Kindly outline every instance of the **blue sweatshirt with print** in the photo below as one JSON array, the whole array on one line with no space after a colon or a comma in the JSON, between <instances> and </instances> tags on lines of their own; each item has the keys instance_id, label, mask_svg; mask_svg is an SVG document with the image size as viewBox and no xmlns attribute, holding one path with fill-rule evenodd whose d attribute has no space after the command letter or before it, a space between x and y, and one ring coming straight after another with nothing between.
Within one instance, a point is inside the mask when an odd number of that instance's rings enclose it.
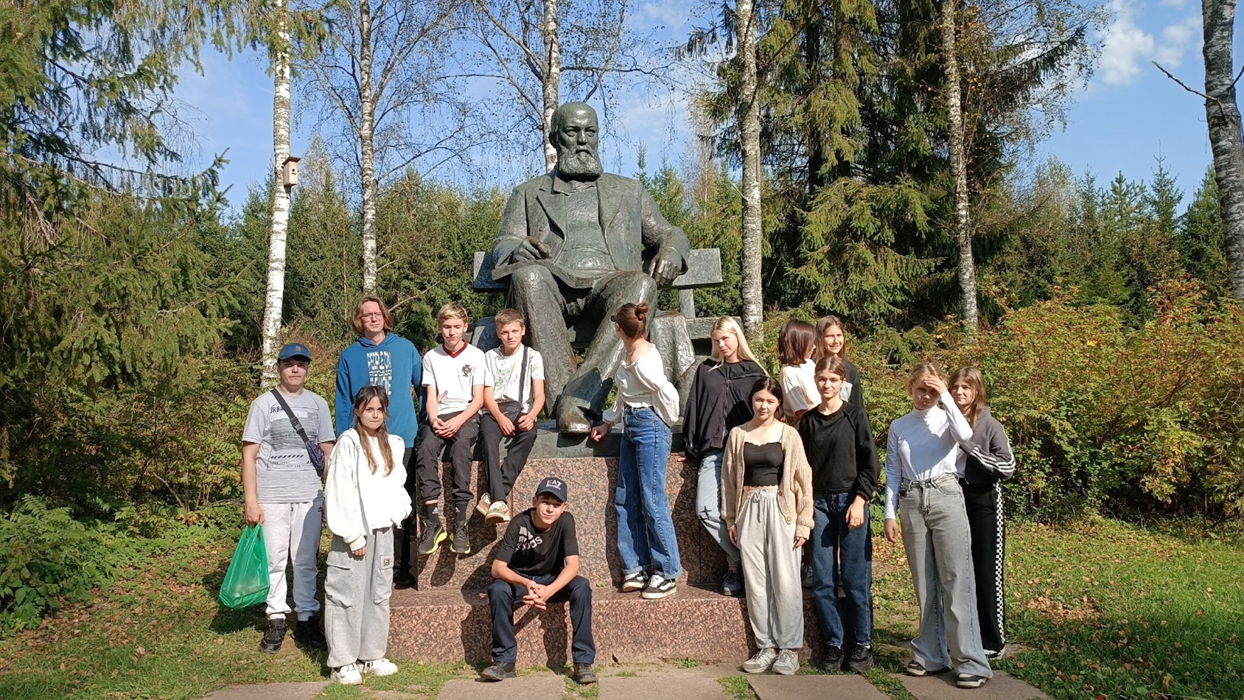
<instances>
[{"instance_id":1,"label":"blue sweatshirt with print","mask_svg":"<svg viewBox=\"0 0 1244 700\"><path fill-rule=\"evenodd\" d=\"M388 333L378 345L365 338L361 338L342 353L337 367L335 403L335 423L338 436L353 427L353 400L359 389L369 385L382 385L388 389L390 401L387 427L390 433L401 436L407 448L414 446L418 430L418 408L413 391L422 399L422 359L413 343L393 333Z\"/></svg>"}]
</instances>

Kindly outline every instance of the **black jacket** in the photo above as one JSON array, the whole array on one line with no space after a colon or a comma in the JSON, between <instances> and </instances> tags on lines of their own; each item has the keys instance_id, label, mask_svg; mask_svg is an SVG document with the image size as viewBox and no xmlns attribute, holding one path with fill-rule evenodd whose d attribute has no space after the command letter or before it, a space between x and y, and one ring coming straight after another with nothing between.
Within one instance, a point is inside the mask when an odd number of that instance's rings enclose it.
<instances>
[{"instance_id":1,"label":"black jacket","mask_svg":"<svg viewBox=\"0 0 1244 700\"><path fill-rule=\"evenodd\" d=\"M749 401L751 388L758 379L767 375L757 363L746 360L735 363L724 363L709 359L699 366L689 394L683 423L685 450L688 457L697 458L706 450L724 449L729 432L733 428L748 421L752 415Z\"/></svg>"},{"instance_id":2,"label":"black jacket","mask_svg":"<svg viewBox=\"0 0 1244 700\"><path fill-rule=\"evenodd\" d=\"M969 484L980 485L990 485L1012 476L1015 469L1015 460L1007 438L1002 426L992 415L988 407L983 407L973 426L972 449L969 453L960 446L960 457L964 460L961 475Z\"/></svg>"}]
</instances>

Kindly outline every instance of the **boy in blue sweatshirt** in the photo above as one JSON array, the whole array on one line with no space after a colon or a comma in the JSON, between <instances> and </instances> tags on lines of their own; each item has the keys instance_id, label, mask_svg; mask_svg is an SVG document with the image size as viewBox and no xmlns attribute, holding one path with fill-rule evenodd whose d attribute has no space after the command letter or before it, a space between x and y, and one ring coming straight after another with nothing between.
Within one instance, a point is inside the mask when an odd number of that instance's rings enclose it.
<instances>
[{"instance_id":1,"label":"boy in blue sweatshirt","mask_svg":"<svg viewBox=\"0 0 1244 700\"><path fill-rule=\"evenodd\" d=\"M336 432L338 436L353 426L353 402L358 391L366 385L384 386L389 392L387 431L402 438L405 446L402 462L407 474L406 488L413 498L416 484L412 471L408 467L418 431L418 403L414 391L422 398L422 360L414 344L399 335L390 332L393 327L393 316L377 296L366 296L356 306L352 321L354 331L362 336L342 353L337 368L335 402ZM396 539L397 567L394 573L394 584L404 587L414 585L414 578L410 570L410 542L414 523L408 517Z\"/></svg>"}]
</instances>

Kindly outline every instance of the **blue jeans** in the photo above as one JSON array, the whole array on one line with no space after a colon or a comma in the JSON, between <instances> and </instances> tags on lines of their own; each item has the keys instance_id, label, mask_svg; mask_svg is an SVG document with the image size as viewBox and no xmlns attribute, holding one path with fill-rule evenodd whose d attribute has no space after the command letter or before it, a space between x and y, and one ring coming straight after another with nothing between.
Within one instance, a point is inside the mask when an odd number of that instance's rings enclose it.
<instances>
[{"instance_id":1,"label":"blue jeans","mask_svg":"<svg viewBox=\"0 0 1244 700\"><path fill-rule=\"evenodd\" d=\"M844 643L844 617L848 617L852 624L855 645L870 646L872 629L870 588L872 575L871 565L872 551L868 504L864 509L864 524L851 530L846 523L847 512L855 497L854 493L833 494L817 494L814 498L814 527L811 538L812 552L813 596L823 639L826 645L841 648ZM841 602L836 593L840 578L845 595Z\"/></svg>"},{"instance_id":2,"label":"blue jeans","mask_svg":"<svg viewBox=\"0 0 1244 700\"><path fill-rule=\"evenodd\" d=\"M577 576L547 600L551 603L568 602L572 628L572 659L575 664L595 662L596 650L592 632L592 590L587 578ZM492 656L494 663L515 663L517 656L517 641L515 635L513 616L515 605L522 605L522 598L528 590L496 578L489 588L489 597L493 639ZM543 585L553 583L560 571L531 577L534 582ZM560 619L560 613L553 614Z\"/></svg>"},{"instance_id":3,"label":"blue jeans","mask_svg":"<svg viewBox=\"0 0 1244 700\"><path fill-rule=\"evenodd\" d=\"M624 432L620 447L618 478L615 494L615 506L618 518L618 548L624 575L650 570L666 579L675 579L682 573L678 547L665 487L671 440L671 430L650 407L625 408Z\"/></svg>"},{"instance_id":4,"label":"blue jeans","mask_svg":"<svg viewBox=\"0 0 1244 700\"><path fill-rule=\"evenodd\" d=\"M696 514L711 536L725 552L729 567L737 569L740 565L740 553L738 548L731 542L727 527L720 513L721 491L721 476L724 454L724 450L707 450L701 454L698 470L696 508Z\"/></svg>"}]
</instances>

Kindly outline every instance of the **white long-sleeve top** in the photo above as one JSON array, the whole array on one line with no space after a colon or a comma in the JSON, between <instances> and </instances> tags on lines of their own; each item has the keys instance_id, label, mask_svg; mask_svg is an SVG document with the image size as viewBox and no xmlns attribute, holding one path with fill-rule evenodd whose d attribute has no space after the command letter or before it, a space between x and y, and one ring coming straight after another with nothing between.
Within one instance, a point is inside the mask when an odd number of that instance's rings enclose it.
<instances>
[{"instance_id":1,"label":"white long-sleeve top","mask_svg":"<svg viewBox=\"0 0 1244 700\"><path fill-rule=\"evenodd\" d=\"M624 407L652 407L666 424L672 426L680 416L678 391L666 377L662 359L655 346L651 346L632 363L623 362L615 374L616 397L612 406L604 412L603 419L614 425L622 421Z\"/></svg>"},{"instance_id":2,"label":"white long-sleeve top","mask_svg":"<svg viewBox=\"0 0 1244 700\"><path fill-rule=\"evenodd\" d=\"M377 463L375 473L371 470L361 444L361 437L355 429L349 429L339 437L331 456L325 488L325 508L327 524L332 533L341 537L353 551L366 546L368 535L374 530L400 525L412 511L412 501L405 487L406 471L402 463L405 444L400 436L389 434L387 445L382 445L377 437L368 438L373 456ZM393 470L386 475L382 450L386 448L392 450Z\"/></svg>"},{"instance_id":3,"label":"white long-sleeve top","mask_svg":"<svg viewBox=\"0 0 1244 700\"><path fill-rule=\"evenodd\" d=\"M949 392L942 392L939 404L925 410L915 410L895 420L890 426L885 463L886 484L885 519L896 518L900 480L927 481L945 474L957 475L956 462L960 445L971 451L972 428L954 402Z\"/></svg>"}]
</instances>

